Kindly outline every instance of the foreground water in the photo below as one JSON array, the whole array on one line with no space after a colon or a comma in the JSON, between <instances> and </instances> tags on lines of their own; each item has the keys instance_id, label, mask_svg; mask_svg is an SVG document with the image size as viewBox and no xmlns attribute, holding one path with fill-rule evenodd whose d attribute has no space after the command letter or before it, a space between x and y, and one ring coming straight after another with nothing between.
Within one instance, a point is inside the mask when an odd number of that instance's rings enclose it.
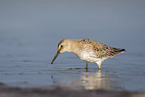
<instances>
[{"instance_id":1,"label":"foreground water","mask_svg":"<svg viewBox=\"0 0 145 97\"><path fill-rule=\"evenodd\" d=\"M144 88L145 80L145 53L144 51L145 47L144 42L145 44L145 31L144 27L145 23L144 14L145 2L129 1L129 0L125 2L121 1L115 2L111 1L112 3L105 1L98 0L89 2L87 1L82 2L78 1L67 2L65 1L61 2L55 1L47 1L43 0L43 2L37 1L38 2L19 1L11 2L1 1L1 13L3 13L0 18L1 22L0 25L0 45L1 43L0 52L0 82L13 86L24 87L56 86L70 87L75 88L82 88L91 90L95 89L116 90L139 91L145 91L145 86ZM125 48L127 52L116 56L113 58L107 60L103 63L101 72L98 70L98 66L93 63L89 63L89 68L87 72L85 69L85 63L73 54L67 53L62 54L58 57L53 65L50 64L53 58L57 51L57 43L64 38L88 38L96 40L111 46L121 48Z\"/></svg>"},{"instance_id":2,"label":"foreground water","mask_svg":"<svg viewBox=\"0 0 145 97\"><path fill-rule=\"evenodd\" d=\"M118 90L122 90L139 91L143 91L145 90L144 85L145 75L145 71L144 60L140 57L142 56L138 56L138 60L137 59L133 62L128 58L124 58L124 56L126 57L125 53L124 55L116 56L116 58L107 61L102 65L102 69L103 70L99 71L97 65L92 63L93 64L89 64L89 69L87 72L84 68L85 66L85 62L79 61L74 55L60 56L64 58L58 58L57 62L53 65L50 65L50 63L46 63L50 61L42 60L12 60L10 61L6 60L1 63L1 82L5 83L12 86L29 87L50 86L57 86L72 87L76 87L88 89L97 89ZM134 62L138 61L138 64L138 65Z\"/></svg>"}]
</instances>

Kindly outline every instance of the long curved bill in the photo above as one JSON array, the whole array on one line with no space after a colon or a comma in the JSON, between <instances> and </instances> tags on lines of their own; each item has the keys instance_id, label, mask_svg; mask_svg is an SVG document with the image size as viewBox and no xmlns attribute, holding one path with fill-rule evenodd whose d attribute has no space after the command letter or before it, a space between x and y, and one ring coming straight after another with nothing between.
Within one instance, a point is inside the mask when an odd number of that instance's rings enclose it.
<instances>
[{"instance_id":1,"label":"long curved bill","mask_svg":"<svg viewBox=\"0 0 145 97\"><path fill-rule=\"evenodd\" d=\"M51 63L52 65L53 63L57 57L60 53L59 50L58 50Z\"/></svg>"}]
</instances>

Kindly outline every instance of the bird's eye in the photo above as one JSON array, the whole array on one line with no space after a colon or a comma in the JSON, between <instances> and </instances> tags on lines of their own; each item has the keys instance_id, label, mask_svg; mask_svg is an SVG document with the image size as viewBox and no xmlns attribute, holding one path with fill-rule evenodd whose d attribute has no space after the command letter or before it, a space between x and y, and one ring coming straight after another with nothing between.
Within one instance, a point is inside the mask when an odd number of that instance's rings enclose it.
<instances>
[{"instance_id":1,"label":"bird's eye","mask_svg":"<svg viewBox=\"0 0 145 97\"><path fill-rule=\"evenodd\" d=\"M61 48L63 48L63 45L61 45Z\"/></svg>"}]
</instances>

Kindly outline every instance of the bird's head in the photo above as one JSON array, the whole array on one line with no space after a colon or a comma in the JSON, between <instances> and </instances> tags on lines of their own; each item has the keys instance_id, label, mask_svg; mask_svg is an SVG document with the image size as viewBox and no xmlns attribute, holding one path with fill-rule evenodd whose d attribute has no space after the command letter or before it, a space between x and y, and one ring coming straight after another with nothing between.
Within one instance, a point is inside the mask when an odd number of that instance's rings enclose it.
<instances>
[{"instance_id":1,"label":"bird's head","mask_svg":"<svg viewBox=\"0 0 145 97\"><path fill-rule=\"evenodd\" d=\"M58 46L58 50L51 63L52 65L53 63L59 54L65 52L70 52L71 50L71 39L63 39L59 42Z\"/></svg>"}]
</instances>

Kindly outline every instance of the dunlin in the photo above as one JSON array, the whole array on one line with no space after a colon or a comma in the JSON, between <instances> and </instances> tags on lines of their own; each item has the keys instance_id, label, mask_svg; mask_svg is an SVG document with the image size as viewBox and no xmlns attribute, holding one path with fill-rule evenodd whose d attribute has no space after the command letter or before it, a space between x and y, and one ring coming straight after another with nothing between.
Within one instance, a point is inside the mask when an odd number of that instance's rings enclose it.
<instances>
[{"instance_id":1,"label":"dunlin","mask_svg":"<svg viewBox=\"0 0 145 97\"><path fill-rule=\"evenodd\" d=\"M88 69L88 64L89 62L94 63L96 63L98 65L99 69L101 69L101 65L103 61L107 59L116 55L117 54L125 52L125 49L122 49L111 47L97 41L86 38L84 39L63 39L59 42L58 46L58 50L56 55L54 57L51 63L52 65L53 63L59 54L65 52L71 52L75 54L81 59L85 61L86 61L86 69Z\"/></svg>"}]
</instances>

